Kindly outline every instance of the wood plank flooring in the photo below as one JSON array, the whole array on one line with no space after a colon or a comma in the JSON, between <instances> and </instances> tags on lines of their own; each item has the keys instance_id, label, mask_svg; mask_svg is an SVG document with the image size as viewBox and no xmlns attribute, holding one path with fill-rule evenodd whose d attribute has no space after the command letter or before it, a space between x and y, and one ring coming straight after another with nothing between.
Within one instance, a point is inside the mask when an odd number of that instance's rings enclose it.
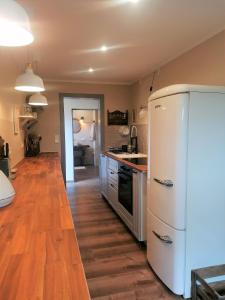
<instances>
[{"instance_id":1,"label":"wood plank flooring","mask_svg":"<svg viewBox=\"0 0 225 300\"><path fill-rule=\"evenodd\" d=\"M90 293L92 299L97 300L162 300L182 299L174 295L159 281L149 267L146 257L146 249L137 242L119 218L107 203L100 195L98 174L95 168L84 170L78 170L76 173L76 183L68 183L67 190L69 199L81 254Z\"/></svg>"}]
</instances>

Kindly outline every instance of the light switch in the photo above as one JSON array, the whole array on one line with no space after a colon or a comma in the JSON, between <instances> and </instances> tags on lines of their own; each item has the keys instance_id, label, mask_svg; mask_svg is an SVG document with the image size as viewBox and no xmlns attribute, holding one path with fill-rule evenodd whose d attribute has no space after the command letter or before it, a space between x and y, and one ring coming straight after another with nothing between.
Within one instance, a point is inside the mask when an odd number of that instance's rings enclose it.
<instances>
[{"instance_id":1,"label":"light switch","mask_svg":"<svg viewBox=\"0 0 225 300\"><path fill-rule=\"evenodd\" d=\"M59 135L57 134L55 134L55 143L58 144L59 144L60 140Z\"/></svg>"}]
</instances>

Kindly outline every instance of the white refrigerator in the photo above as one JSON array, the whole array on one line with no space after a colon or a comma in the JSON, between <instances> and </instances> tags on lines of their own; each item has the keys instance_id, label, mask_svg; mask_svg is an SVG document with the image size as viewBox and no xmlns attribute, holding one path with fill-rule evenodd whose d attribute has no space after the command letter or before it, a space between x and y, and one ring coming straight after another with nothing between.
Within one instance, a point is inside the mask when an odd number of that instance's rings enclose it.
<instances>
[{"instance_id":1,"label":"white refrigerator","mask_svg":"<svg viewBox=\"0 0 225 300\"><path fill-rule=\"evenodd\" d=\"M149 99L149 157L148 180L148 205L147 257L151 266L160 279L176 294L182 295L186 298L190 297L191 281L191 270L212 265L225 264L225 87L219 87L188 85L173 85L155 92Z\"/></svg>"}]
</instances>

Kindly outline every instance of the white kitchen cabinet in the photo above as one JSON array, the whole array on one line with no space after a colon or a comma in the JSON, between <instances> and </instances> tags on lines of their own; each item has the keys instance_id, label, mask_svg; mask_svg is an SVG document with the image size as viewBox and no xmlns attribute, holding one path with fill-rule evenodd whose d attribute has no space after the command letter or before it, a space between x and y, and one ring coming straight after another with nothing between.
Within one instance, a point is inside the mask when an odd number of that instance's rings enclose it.
<instances>
[{"instance_id":1,"label":"white kitchen cabinet","mask_svg":"<svg viewBox=\"0 0 225 300\"><path fill-rule=\"evenodd\" d=\"M118 198L118 189L114 184L109 181L108 184L108 199L107 199L109 203L113 208L116 212L117 208Z\"/></svg>"},{"instance_id":2,"label":"white kitchen cabinet","mask_svg":"<svg viewBox=\"0 0 225 300\"><path fill-rule=\"evenodd\" d=\"M107 170L108 182L108 197L107 199L109 203L114 209L115 210L117 210L118 202L118 161L108 158L108 166Z\"/></svg>"},{"instance_id":3,"label":"white kitchen cabinet","mask_svg":"<svg viewBox=\"0 0 225 300\"><path fill-rule=\"evenodd\" d=\"M133 177L133 201L134 209L133 226L133 230L132 230L137 239L141 241L145 241L146 239L147 225L146 206L147 182L147 174L143 172L135 171L134 170Z\"/></svg>"},{"instance_id":4,"label":"white kitchen cabinet","mask_svg":"<svg viewBox=\"0 0 225 300\"><path fill-rule=\"evenodd\" d=\"M119 168L118 164L118 161L114 159L110 158L108 158L108 169L112 170L112 171L117 173L118 171L118 166Z\"/></svg>"},{"instance_id":5,"label":"white kitchen cabinet","mask_svg":"<svg viewBox=\"0 0 225 300\"><path fill-rule=\"evenodd\" d=\"M107 200L108 198L108 157L106 155L102 154L100 156L100 183L101 193Z\"/></svg>"},{"instance_id":6,"label":"white kitchen cabinet","mask_svg":"<svg viewBox=\"0 0 225 300\"><path fill-rule=\"evenodd\" d=\"M132 199L133 213L129 213L129 212L119 199L119 184L121 186L121 177L119 181L119 176L118 171L121 175L121 171L118 167L122 168L120 163L116 160L101 154L100 161L100 173L101 189L101 193L115 211L121 218L127 226L133 233L136 238L140 241L146 241L146 195L147 173L135 170L131 168L132 180L132 190L131 195Z\"/></svg>"}]
</instances>

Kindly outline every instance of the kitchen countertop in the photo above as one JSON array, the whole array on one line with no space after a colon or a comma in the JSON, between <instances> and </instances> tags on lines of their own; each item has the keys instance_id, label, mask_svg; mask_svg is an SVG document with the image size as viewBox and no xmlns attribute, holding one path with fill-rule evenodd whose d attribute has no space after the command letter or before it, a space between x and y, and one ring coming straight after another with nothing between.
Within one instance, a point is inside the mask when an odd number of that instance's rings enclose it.
<instances>
[{"instance_id":1,"label":"kitchen countertop","mask_svg":"<svg viewBox=\"0 0 225 300\"><path fill-rule=\"evenodd\" d=\"M127 161L122 158L117 156L112 153L108 152L104 152L103 154L122 163L128 165L128 166L133 168L138 171L143 172L147 172L147 165L137 165L133 163ZM126 158L129 158L127 155Z\"/></svg>"},{"instance_id":2,"label":"kitchen countertop","mask_svg":"<svg viewBox=\"0 0 225 300\"><path fill-rule=\"evenodd\" d=\"M59 161L58 155L54 154L45 154L35 158L24 159L18 166L17 178L13 182L16 192L16 196L12 204L0 210L0 299L9 300L30 300L35 299L44 300L61 300L80 299L85 300L90 298L80 254L76 236L69 204L65 189Z\"/></svg>"}]
</instances>

